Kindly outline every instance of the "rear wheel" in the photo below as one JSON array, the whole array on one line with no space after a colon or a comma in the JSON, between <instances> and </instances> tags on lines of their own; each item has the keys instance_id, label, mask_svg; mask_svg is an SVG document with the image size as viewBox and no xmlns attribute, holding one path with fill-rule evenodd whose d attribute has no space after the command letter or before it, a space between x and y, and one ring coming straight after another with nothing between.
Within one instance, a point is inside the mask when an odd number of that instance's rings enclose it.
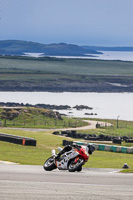
<instances>
[{"instance_id":1,"label":"rear wheel","mask_svg":"<svg viewBox=\"0 0 133 200\"><path fill-rule=\"evenodd\" d=\"M51 158L48 158L45 162L43 166L46 171L52 171L52 170L57 168L54 162L54 161L53 157L49 157Z\"/></svg>"},{"instance_id":2,"label":"rear wheel","mask_svg":"<svg viewBox=\"0 0 133 200\"><path fill-rule=\"evenodd\" d=\"M70 172L81 171L82 169L82 165L84 164L84 160L81 158L80 157L76 163L73 161L75 160L71 161L71 162L68 167L68 171Z\"/></svg>"}]
</instances>

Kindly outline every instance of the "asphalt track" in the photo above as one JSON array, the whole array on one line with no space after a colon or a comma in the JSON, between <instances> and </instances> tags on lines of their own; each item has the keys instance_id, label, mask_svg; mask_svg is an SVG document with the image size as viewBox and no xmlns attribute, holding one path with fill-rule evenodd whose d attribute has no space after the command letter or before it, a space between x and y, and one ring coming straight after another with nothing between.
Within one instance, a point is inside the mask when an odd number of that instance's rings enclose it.
<instances>
[{"instance_id":1,"label":"asphalt track","mask_svg":"<svg viewBox=\"0 0 133 200\"><path fill-rule=\"evenodd\" d=\"M32 166L20 165L6 164L0 163L0 199L3 200L54 200L88 200L133 200L133 174L126 174L118 173L118 171L114 169L84 169L80 172L71 173L67 171L60 171L57 169L53 171L49 172L44 171L43 166Z\"/></svg>"}]
</instances>

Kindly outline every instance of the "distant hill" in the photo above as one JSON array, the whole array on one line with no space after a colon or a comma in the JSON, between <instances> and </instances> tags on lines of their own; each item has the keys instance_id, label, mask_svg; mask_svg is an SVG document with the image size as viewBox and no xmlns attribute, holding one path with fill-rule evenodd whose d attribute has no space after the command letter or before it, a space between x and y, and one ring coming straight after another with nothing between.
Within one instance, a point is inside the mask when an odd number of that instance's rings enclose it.
<instances>
[{"instance_id":1,"label":"distant hill","mask_svg":"<svg viewBox=\"0 0 133 200\"><path fill-rule=\"evenodd\" d=\"M34 42L23 41L17 40L3 40L1 41L0 42L0 55L24 55L24 53L43 53L47 56L84 56L87 54L101 54L101 53L91 49L87 48L87 49L77 45L62 43L56 44L42 44Z\"/></svg>"},{"instance_id":2,"label":"distant hill","mask_svg":"<svg viewBox=\"0 0 133 200\"><path fill-rule=\"evenodd\" d=\"M96 46L81 46L85 49L91 49L95 51L127 51L132 52L133 51L133 47L110 47Z\"/></svg>"}]
</instances>

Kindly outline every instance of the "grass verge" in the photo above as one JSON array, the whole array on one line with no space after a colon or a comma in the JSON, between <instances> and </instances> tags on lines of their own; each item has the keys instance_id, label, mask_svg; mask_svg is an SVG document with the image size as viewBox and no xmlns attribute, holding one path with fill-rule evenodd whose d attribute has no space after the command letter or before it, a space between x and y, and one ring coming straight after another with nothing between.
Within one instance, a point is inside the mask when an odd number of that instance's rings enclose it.
<instances>
[{"instance_id":1,"label":"grass verge","mask_svg":"<svg viewBox=\"0 0 133 200\"><path fill-rule=\"evenodd\" d=\"M95 134L99 135L101 134L113 136L124 136L133 137L133 121L129 121L119 120L118 126L119 125L117 129L117 120L103 119L88 119L90 120L101 121L103 126L100 128L95 129L91 130L84 130L80 131L80 133L91 134ZM106 122L110 123L114 126L108 126L107 128L106 123Z\"/></svg>"},{"instance_id":2,"label":"grass verge","mask_svg":"<svg viewBox=\"0 0 133 200\"><path fill-rule=\"evenodd\" d=\"M133 168L131 169L125 169L119 172L124 173L133 173Z\"/></svg>"},{"instance_id":3,"label":"grass verge","mask_svg":"<svg viewBox=\"0 0 133 200\"><path fill-rule=\"evenodd\" d=\"M10 108L5 109L4 107L0 107L0 120L1 126L6 127L31 128L60 128L65 127L63 128L74 127L78 127L88 125L88 123L87 123L82 120L74 118L70 118L61 116L58 112L55 112L51 110L42 108L28 107L24 106L20 108L19 107L15 108L16 107L8 109Z\"/></svg>"},{"instance_id":4,"label":"grass verge","mask_svg":"<svg viewBox=\"0 0 133 200\"><path fill-rule=\"evenodd\" d=\"M59 136L57 136L50 133L52 132L36 132L12 130L8 130L0 129L0 132L10 134L34 138L37 140L37 145L36 147L24 146L14 144L0 141L0 160L7 161L16 162L16 163L32 165L43 165L44 161L49 157L51 156L51 152L52 148L57 149L58 145L62 147L62 140L67 138ZM133 168L133 154L126 154L109 152L97 151L95 151L90 157L89 161L85 164L85 167L89 168L93 167L94 168L112 168L121 169L125 162L126 164L127 162L131 169Z\"/></svg>"}]
</instances>

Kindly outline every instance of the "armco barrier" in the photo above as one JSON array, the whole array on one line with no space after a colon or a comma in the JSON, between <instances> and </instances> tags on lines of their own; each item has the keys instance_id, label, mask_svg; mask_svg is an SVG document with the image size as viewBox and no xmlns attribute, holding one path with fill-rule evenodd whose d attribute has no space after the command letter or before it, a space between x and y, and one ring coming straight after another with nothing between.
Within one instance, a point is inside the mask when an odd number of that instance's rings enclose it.
<instances>
[{"instance_id":1,"label":"armco barrier","mask_svg":"<svg viewBox=\"0 0 133 200\"><path fill-rule=\"evenodd\" d=\"M94 145L96 150L107 151L111 152L126 153L133 154L133 148L129 147L118 146L108 145L101 144L91 143L87 143L76 141L73 142L74 144L83 145L92 144ZM63 142L64 146L67 145L72 145L72 142L71 141L66 141L65 139L66 143Z\"/></svg>"},{"instance_id":2,"label":"armco barrier","mask_svg":"<svg viewBox=\"0 0 133 200\"><path fill-rule=\"evenodd\" d=\"M105 145L99 145L99 149L97 150L101 150L104 151L105 149Z\"/></svg>"},{"instance_id":3,"label":"armco barrier","mask_svg":"<svg viewBox=\"0 0 133 200\"><path fill-rule=\"evenodd\" d=\"M133 153L133 148L127 148L127 153Z\"/></svg>"},{"instance_id":4,"label":"armco barrier","mask_svg":"<svg viewBox=\"0 0 133 200\"><path fill-rule=\"evenodd\" d=\"M117 151L117 146L110 146L110 151L115 152Z\"/></svg>"},{"instance_id":5,"label":"armco barrier","mask_svg":"<svg viewBox=\"0 0 133 200\"><path fill-rule=\"evenodd\" d=\"M105 145L105 147L104 151L111 151L111 149L110 145ZM99 146L99 145L98 144L98 146Z\"/></svg>"},{"instance_id":6,"label":"armco barrier","mask_svg":"<svg viewBox=\"0 0 133 200\"><path fill-rule=\"evenodd\" d=\"M15 135L6 134L0 133L0 141L5 141L6 142L18 144L26 146L36 146L36 140L31 138L17 136Z\"/></svg>"}]
</instances>

